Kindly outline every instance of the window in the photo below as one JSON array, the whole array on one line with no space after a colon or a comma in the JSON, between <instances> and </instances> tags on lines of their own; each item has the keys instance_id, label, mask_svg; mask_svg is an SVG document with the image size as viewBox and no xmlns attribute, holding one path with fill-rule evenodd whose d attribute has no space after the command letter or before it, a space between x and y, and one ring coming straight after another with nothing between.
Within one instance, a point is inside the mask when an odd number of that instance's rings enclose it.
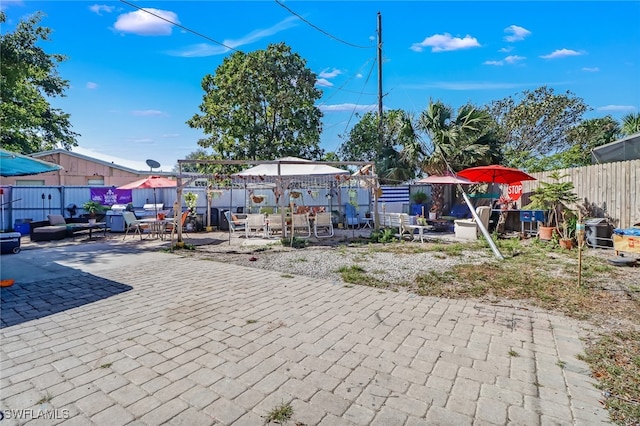
<instances>
[{"instance_id":1,"label":"window","mask_svg":"<svg viewBox=\"0 0 640 426\"><path fill-rule=\"evenodd\" d=\"M19 179L21 180L16 180L15 185L18 186L44 186L45 182L44 180L33 180Z\"/></svg>"},{"instance_id":2,"label":"window","mask_svg":"<svg viewBox=\"0 0 640 426\"><path fill-rule=\"evenodd\" d=\"M103 186L104 184L104 178L89 178L91 179L87 179L87 184L90 186Z\"/></svg>"}]
</instances>

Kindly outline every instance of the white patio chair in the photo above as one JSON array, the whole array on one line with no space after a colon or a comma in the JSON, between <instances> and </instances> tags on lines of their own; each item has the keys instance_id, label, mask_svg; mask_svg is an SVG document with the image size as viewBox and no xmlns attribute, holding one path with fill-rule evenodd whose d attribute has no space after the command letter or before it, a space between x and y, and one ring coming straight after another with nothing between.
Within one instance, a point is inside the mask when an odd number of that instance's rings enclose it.
<instances>
[{"instance_id":1,"label":"white patio chair","mask_svg":"<svg viewBox=\"0 0 640 426\"><path fill-rule=\"evenodd\" d=\"M265 214L247 214L245 228L245 234L247 238L254 236L259 236L261 232L264 234L266 225L265 222Z\"/></svg>"},{"instance_id":2,"label":"white patio chair","mask_svg":"<svg viewBox=\"0 0 640 426\"><path fill-rule=\"evenodd\" d=\"M333 223L332 222L331 213L316 213L314 223L314 234L316 238L329 237L334 235Z\"/></svg>"},{"instance_id":3,"label":"white patio chair","mask_svg":"<svg viewBox=\"0 0 640 426\"><path fill-rule=\"evenodd\" d=\"M235 214L231 214L228 210L224 210L224 215L226 219L229 226L229 229L232 233L245 231L246 222L246 218L243 214L242 218Z\"/></svg>"},{"instance_id":4,"label":"white patio chair","mask_svg":"<svg viewBox=\"0 0 640 426\"><path fill-rule=\"evenodd\" d=\"M280 213L273 213L268 215L268 230L271 235L279 232L282 236L286 235L286 231L283 227L282 216Z\"/></svg>"},{"instance_id":5,"label":"white patio chair","mask_svg":"<svg viewBox=\"0 0 640 426\"><path fill-rule=\"evenodd\" d=\"M138 220L133 212L127 211L122 212L125 225L125 233L123 239L123 241L130 232L139 235L142 241L142 232L148 232L150 229L149 225L143 223Z\"/></svg>"},{"instance_id":6,"label":"white patio chair","mask_svg":"<svg viewBox=\"0 0 640 426\"><path fill-rule=\"evenodd\" d=\"M297 233L301 233L300 237L307 238L311 236L311 228L308 216L307 214L293 214L293 231L294 235Z\"/></svg>"}]
</instances>

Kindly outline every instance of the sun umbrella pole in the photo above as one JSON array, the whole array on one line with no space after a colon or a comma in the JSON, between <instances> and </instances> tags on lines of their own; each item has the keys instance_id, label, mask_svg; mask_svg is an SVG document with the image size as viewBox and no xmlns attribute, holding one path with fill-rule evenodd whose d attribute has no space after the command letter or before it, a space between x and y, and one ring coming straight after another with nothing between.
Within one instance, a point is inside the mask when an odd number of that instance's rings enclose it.
<instances>
[{"instance_id":1,"label":"sun umbrella pole","mask_svg":"<svg viewBox=\"0 0 640 426\"><path fill-rule=\"evenodd\" d=\"M477 225L485 237L493 252L496 257L500 260L504 260L504 258L497 247L490 234L480 219L473 205L466 192L463 190L461 184L460 187L462 190L463 197L468 206Z\"/></svg>"}]
</instances>

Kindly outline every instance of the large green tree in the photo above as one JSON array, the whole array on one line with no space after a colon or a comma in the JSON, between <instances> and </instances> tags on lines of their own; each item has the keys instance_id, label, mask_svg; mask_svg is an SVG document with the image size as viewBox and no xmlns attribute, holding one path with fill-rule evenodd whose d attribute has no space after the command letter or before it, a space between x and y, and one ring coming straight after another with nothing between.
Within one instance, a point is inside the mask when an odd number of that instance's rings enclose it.
<instances>
[{"instance_id":1,"label":"large green tree","mask_svg":"<svg viewBox=\"0 0 640 426\"><path fill-rule=\"evenodd\" d=\"M405 149L410 144L416 136L411 118L404 110L390 110L384 112L379 131L379 119L377 113L369 112L362 115L359 122L354 125L348 134L342 136L344 141L337 152L344 161L373 161L376 166L376 171L382 184L392 184L406 181L415 178L420 169L414 160L403 153Z\"/></svg>"},{"instance_id":2,"label":"large green tree","mask_svg":"<svg viewBox=\"0 0 640 426\"><path fill-rule=\"evenodd\" d=\"M430 101L427 107L420 115L417 127L429 136L429 144L424 149L426 156L422 163L423 170L430 174L442 174L451 170L455 172L468 167L499 162L500 157L498 142L493 133L494 124L492 118L486 111L469 104L464 105L456 111L441 101L434 102ZM432 196L436 210L440 212L444 202L443 185L432 185Z\"/></svg>"},{"instance_id":3,"label":"large green tree","mask_svg":"<svg viewBox=\"0 0 640 426\"><path fill-rule=\"evenodd\" d=\"M322 113L314 103L321 97L321 92L315 87L316 75L306 67L306 61L283 43L269 45L266 49L248 53L236 52L224 59L214 74L205 75L201 83L205 93L200 108L201 114L194 115L187 123L190 127L202 129L208 136L197 143L204 148L213 148L213 159L270 160L285 156L297 156L309 159L320 159L323 153L319 145Z\"/></svg>"},{"instance_id":4,"label":"large green tree","mask_svg":"<svg viewBox=\"0 0 640 426\"><path fill-rule=\"evenodd\" d=\"M57 70L57 65L67 59L62 54L49 54L37 44L50 39L51 29L39 25L42 18L41 12L32 16L19 22L14 32L0 33L0 137L2 148L26 154L61 147L68 149L77 145L76 137L80 135L71 131L70 115L51 106L47 99L58 96L63 96L69 85L68 81L61 78ZM0 23L6 22L6 14L0 11Z\"/></svg>"},{"instance_id":5,"label":"large green tree","mask_svg":"<svg viewBox=\"0 0 640 426\"><path fill-rule=\"evenodd\" d=\"M588 109L584 101L569 91L557 95L552 87L543 86L533 91L526 90L515 97L508 97L491 103L487 109L496 121L499 138L504 141L504 154L506 162L511 166L524 168L531 159L541 158L556 152L565 150L571 146L568 136L571 129L580 123L583 115Z\"/></svg>"}]
</instances>

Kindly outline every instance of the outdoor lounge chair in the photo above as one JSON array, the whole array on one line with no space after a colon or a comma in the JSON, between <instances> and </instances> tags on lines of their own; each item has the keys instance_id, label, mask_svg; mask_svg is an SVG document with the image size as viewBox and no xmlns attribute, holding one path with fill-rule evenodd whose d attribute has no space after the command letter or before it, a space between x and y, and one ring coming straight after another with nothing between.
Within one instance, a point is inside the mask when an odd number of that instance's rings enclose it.
<instances>
[{"instance_id":1,"label":"outdoor lounge chair","mask_svg":"<svg viewBox=\"0 0 640 426\"><path fill-rule=\"evenodd\" d=\"M315 216L314 225L314 234L316 238L326 237L330 237L334 235L334 232L332 220L331 213L322 212L318 212Z\"/></svg>"},{"instance_id":2,"label":"outdoor lounge chair","mask_svg":"<svg viewBox=\"0 0 640 426\"><path fill-rule=\"evenodd\" d=\"M225 210L224 213L226 219L229 225L229 230L234 233L239 231L244 233L246 224L246 216L242 214L242 218L235 214L231 214L228 210Z\"/></svg>"},{"instance_id":3,"label":"outdoor lounge chair","mask_svg":"<svg viewBox=\"0 0 640 426\"><path fill-rule=\"evenodd\" d=\"M454 229L455 235L458 238L470 240L477 240L480 230L476 221L473 219L459 219L454 221L455 225ZM484 225L485 229L488 229L491 211L491 207L487 206L481 206L476 208L476 212L482 224Z\"/></svg>"}]
</instances>

